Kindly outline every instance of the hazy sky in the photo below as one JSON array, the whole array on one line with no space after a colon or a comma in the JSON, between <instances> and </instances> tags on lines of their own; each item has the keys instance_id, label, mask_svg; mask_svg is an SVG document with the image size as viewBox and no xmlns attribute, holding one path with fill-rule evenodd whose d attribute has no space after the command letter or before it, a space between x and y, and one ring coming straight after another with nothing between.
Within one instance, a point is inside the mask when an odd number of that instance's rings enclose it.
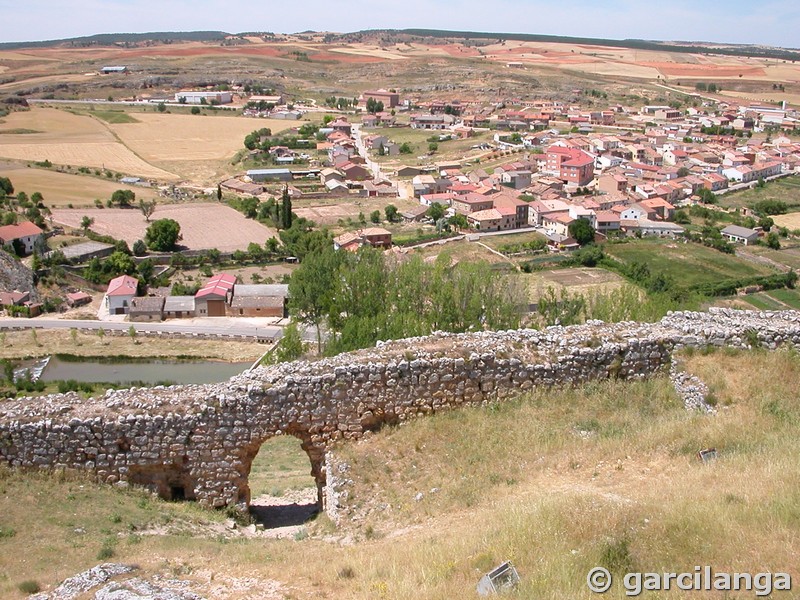
<instances>
[{"instance_id":1,"label":"hazy sky","mask_svg":"<svg viewBox=\"0 0 800 600\"><path fill-rule=\"evenodd\" d=\"M633 0L573 0L566 2L531 0L405 0L398 1L348 0L342 2L307 0L295 3L283 1L137 0L0 0L0 41L26 41L64 38L103 33L163 31L220 30L235 33L250 31L296 32L306 30L352 31L375 28L422 28L585 36L617 39L634 38L665 40L717 41L800 47L800 2L796 0L672 0L657 2Z\"/></svg>"}]
</instances>

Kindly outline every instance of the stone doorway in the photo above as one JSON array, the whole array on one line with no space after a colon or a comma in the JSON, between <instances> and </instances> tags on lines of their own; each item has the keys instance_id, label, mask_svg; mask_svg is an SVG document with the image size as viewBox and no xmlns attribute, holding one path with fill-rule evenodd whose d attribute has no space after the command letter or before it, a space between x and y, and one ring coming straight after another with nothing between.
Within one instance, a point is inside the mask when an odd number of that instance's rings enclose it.
<instances>
[{"instance_id":1,"label":"stone doorway","mask_svg":"<svg viewBox=\"0 0 800 600\"><path fill-rule=\"evenodd\" d=\"M262 444L253 460L248 478L248 483L250 490L250 513L257 524L262 525L266 531L273 530L283 536L291 536L301 529L304 523L315 517L319 510L317 482L311 472L311 466L308 453L302 447L300 439L287 435L280 435L267 440Z\"/></svg>"}]
</instances>

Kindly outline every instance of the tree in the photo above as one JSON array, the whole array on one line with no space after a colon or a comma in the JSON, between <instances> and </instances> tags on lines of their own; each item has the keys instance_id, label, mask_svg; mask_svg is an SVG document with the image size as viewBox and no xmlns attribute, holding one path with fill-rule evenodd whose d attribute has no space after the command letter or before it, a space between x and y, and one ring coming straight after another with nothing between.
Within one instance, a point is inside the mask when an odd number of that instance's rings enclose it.
<instances>
[{"instance_id":1,"label":"tree","mask_svg":"<svg viewBox=\"0 0 800 600\"><path fill-rule=\"evenodd\" d=\"M165 103L161 102L157 104L157 107L158 111L162 113L166 111L166 107Z\"/></svg>"},{"instance_id":2,"label":"tree","mask_svg":"<svg viewBox=\"0 0 800 600\"><path fill-rule=\"evenodd\" d=\"M193 106L190 111L192 115L197 115L201 113L201 111L199 107L197 106Z\"/></svg>"},{"instance_id":3,"label":"tree","mask_svg":"<svg viewBox=\"0 0 800 600\"><path fill-rule=\"evenodd\" d=\"M339 259L339 255L333 249L331 245L327 244L319 249L308 253L292 275L289 284L289 310L295 320L316 327L318 351L322 351L321 325L331 306L336 283Z\"/></svg>"},{"instance_id":4,"label":"tree","mask_svg":"<svg viewBox=\"0 0 800 600\"><path fill-rule=\"evenodd\" d=\"M400 146L399 150L400 154L412 154L413 150L409 143L405 142Z\"/></svg>"},{"instance_id":5,"label":"tree","mask_svg":"<svg viewBox=\"0 0 800 600\"><path fill-rule=\"evenodd\" d=\"M222 193L222 189L220 184L218 184L217 187L217 200L221 202L223 197Z\"/></svg>"},{"instance_id":6,"label":"tree","mask_svg":"<svg viewBox=\"0 0 800 600\"><path fill-rule=\"evenodd\" d=\"M156 208L156 200L147 201L140 199L139 203L139 207L143 215L148 223L150 222L150 218L154 212Z\"/></svg>"},{"instance_id":7,"label":"tree","mask_svg":"<svg viewBox=\"0 0 800 600\"><path fill-rule=\"evenodd\" d=\"M384 211L385 215L387 221L391 223L397 222L400 219L399 214L397 207L392 204L390 204L385 207Z\"/></svg>"},{"instance_id":8,"label":"tree","mask_svg":"<svg viewBox=\"0 0 800 600\"><path fill-rule=\"evenodd\" d=\"M289 193L288 186L284 186L282 197L281 210L280 216L282 229L286 230L291 228L293 219L291 198Z\"/></svg>"},{"instance_id":9,"label":"tree","mask_svg":"<svg viewBox=\"0 0 800 600\"><path fill-rule=\"evenodd\" d=\"M379 112L383 112L384 108L384 105L382 101L378 101L373 98L368 98L366 104L366 108L369 113L374 114Z\"/></svg>"},{"instance_id":10,"label":"tree","mask_svg":"<svg viewBox=\"0 0 800 600\"><path fill-rule=\"evenodd\" d=\"M288 326L284 328L283 333L276 347L274 356L275 362L280 363L293 361L298 359L305 353L305 347L299 330L295 322L291 322Z\"/></svg>"},{"instance_id":11,"label":"tree","mask_svg":"<svg viewBox=\"0 0 800 600\"><path fill-rule=\"evenodd\" d=\"M160 219L155 221L147 228L144 241L149 249L156 251L174 251L177 242L181 239L180 232L180 226L178 222L172 219Z\"/></svg>"},{"instance_id":12,"label":"tree","mask_svg":"<svg viewBox=\"0 0 800 600\"><path fill-rule=\"evenodd\" d=\"M766 241L766 245L770 248L776 250L780 249L781 245L779 238L778 232L770 232L767 236Z\"/></svg>"},{"instance_id":13,"label":"tree","mask_svg":"<svg viewBox=\"0 0 800 600\"><path fill-rule=\"evenodd\" d=\"M434 142L430 142L428 146L429 153L435 153L438 149L438 143Z\"/></svg>"},{"instance_id":14,"label":"tree","mask_svg":"<svg viewBox=\"0 0 800 600\"><path fill-rule=\"evenodd\" d=\"M595 231L587 219L575 219L568 227L569 235L573 238L582 246L592 242L594 238Z\"/></svg>"},{"instance_id":15,"label":"tree","mask_svg":"<svg viewBox=\"0 0 800 600\"><path fill-rule=\"evenodd\" d=\"M431 204L426 213L433 221L438 221L445 215L445 209L439 202L435 202Z\"/></svg>"},{"instance_id":16,"label":"tree","mask_svg":"<svg viewBox=\"0 0 800 600\"><path fill-rule=\"evenodd\" d=\"M761 217L758 222L758 226L762 228L765 231L769 232L771 228L772 228L774 224L774 220L770 217Z\"/></svg>"},{"instance_id":17,"label":"tree","mask_svg":"<svg viewBox=\"0 0 800 600\"><path fill-rule=\"evenodd\" d=\"M119 205L121 207L131 207L135 199L135 193L131 190L125 190L121 189L115 191L112 195L110 201L112 205L115 204Z\"/></svg>"},{"instance_id":18,"label":"tree","mask_svg":"<svg viewBox=\"0 0 800 600\"><path fill-rule=\"evenodd\" d=\"M370 215L370 221L375 224L380 224L381 220L380 210L374 210Z\"/></svg>"},{"instance_id":19,"label":"tree","mask_svg":"<svg viewBox=\"0 0 800 600\"><path fill-rule=\"evenodd\" d=\"M691 171L686 167L680 167L677 173L678 177L686 177L690 175Z\"/></svg>"},{"instance_id":20,"label":"tree","mask_svg":"<svg viewBox=\"0 0 800 600\"><path fill-rule=\"evenodd\" d=\"M140 239L133 243L133 254L138 257L143 256L147 253L147 246L143 240Z\"/></svg>"},{"instance_id":21,"label":"tree","mask_svg":"<svg viewBox=\"0 0 800 600\"><path fill-rule=\"evenodd\" d=\"M3 195L8 196L12 196L14 192L14 188L9 178L4 177L0 177L0 191Z\"/></svg>"},{"instance_id":22,"label":"tree","mask_svg":"<svg viewBox=\"0 0 800 600\"><path fill-rule=\"evenodd\" d=\"M84 231L84 235L86 235L88 231L95 222L94 218L87 216L83 216L81 222L81 227Z\"/></svg>"}]
</instances>

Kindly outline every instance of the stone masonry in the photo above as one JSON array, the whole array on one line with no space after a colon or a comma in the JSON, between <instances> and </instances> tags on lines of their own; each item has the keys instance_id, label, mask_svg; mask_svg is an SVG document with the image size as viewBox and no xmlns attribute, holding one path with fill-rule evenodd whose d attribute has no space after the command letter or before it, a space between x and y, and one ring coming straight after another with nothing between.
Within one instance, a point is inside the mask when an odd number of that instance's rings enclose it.
<instances>
[{"instance_id":1,"label":"stone masonry","mask_svg":"<svg viewBox=\"0 0 800 600\"><path fill-rule=\"evenodd\" d=\"M0 402L0 460L17 469L76 469L91 472L97 480L111 484L145 486L165 498L186 498L213 507L246 506L251 498L247 480L253 459L266 439L283 434L297 437L309 457L318 488L320 505L325 506L326 452L331 445L395 423L449 409L499 400L538 386L573 385L604 378L639 379L667 370L673 351L682 347L729 346L746 348L755 342L772 349L786 343L800 348L800 311L766 312L713 309L707 313L675 312L655 324L590 322L581 326L460 334L436 333L430 336L378 344L378 347L311 362L302 361L254 369L223 383L119 390L86 400L73 393Z\"/></svg>"}]
</instances>

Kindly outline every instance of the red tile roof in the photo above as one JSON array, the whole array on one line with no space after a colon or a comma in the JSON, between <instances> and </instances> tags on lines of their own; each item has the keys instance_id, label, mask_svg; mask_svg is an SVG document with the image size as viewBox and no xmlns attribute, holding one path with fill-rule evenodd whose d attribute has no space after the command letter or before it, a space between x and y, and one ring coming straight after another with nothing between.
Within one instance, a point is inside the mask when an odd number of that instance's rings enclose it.
<instances>
[{"instance_id":1,"label":"red tile roof","mask_svg":"<svg viewBox=\"0 0 800 600\"><path fill-rule=\"evenodd\" d=\"M6 242L29 236L34 236L42 234L43 230L30 221L17 224L0 227L0 240Z\"/></svg>"},{"instance_id":2,"label":"red tile roof","mask_svg":"<svg viewBox=\"0 0 800 600\"><path fill-rule=\"evenodd\" d=\"M109 296L135 296L138 285L138 280L135 278L127 275L123 275L110 280L106 294Z\"/></svg>"}]
</instances>

